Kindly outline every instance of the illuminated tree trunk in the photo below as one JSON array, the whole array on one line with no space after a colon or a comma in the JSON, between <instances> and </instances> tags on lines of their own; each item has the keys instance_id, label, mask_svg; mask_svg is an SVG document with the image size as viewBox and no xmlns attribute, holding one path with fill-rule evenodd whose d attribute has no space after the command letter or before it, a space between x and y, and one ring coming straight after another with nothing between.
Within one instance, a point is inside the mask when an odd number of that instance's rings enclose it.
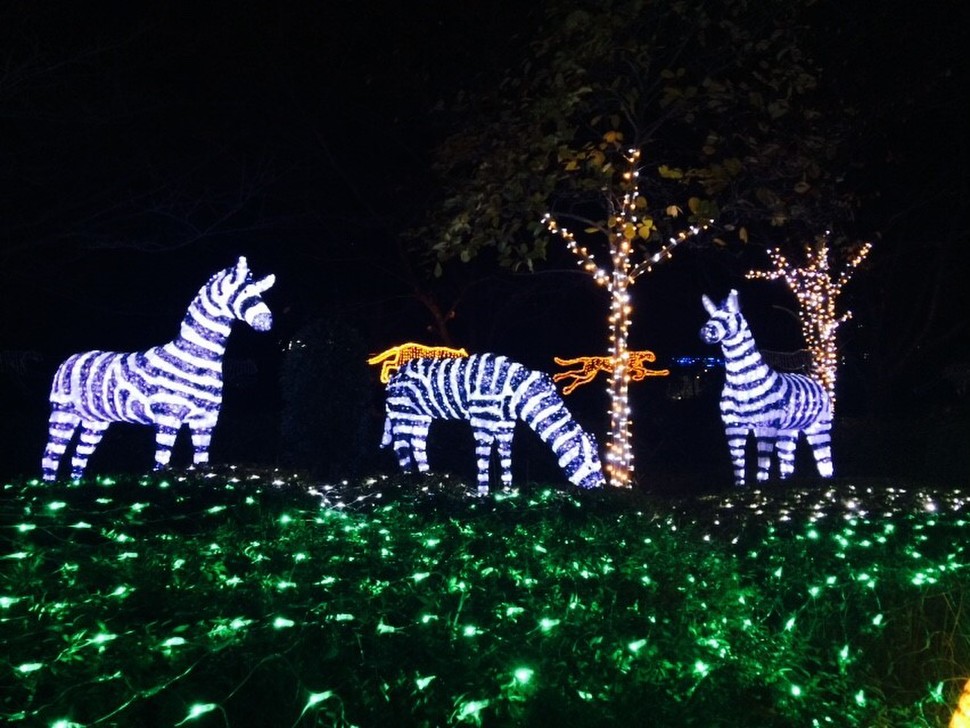
<instances>
[{"instance_id":1,"label":"illuminated tree trunk","mask_svg":"<svg viewBox=\"0 0 970 728\"><path fill-rule=\"evenodd\" d=\"M611 484L617 487L632 487L634 463L629 401L629 364L628 335L631 311L628 288L632 281L629 271L629 241L624 239L614 243L613 270L611 285L610 353L614 363L610 381L609 392L611 405L610 428L608 437L605 468Z\"/></svg>"},{"instance_id":2,"label":"illuminated tree trunk","mask_svg":"<svg viewBox=\"0 0 970 728\"><path fill-rule=\"evenodd\" d=\"M837 302L842 289L871 250L871 243L866 243L858 249L839 275L835 276L830 269L828 239L821 235L813 245L806 248L806 263L802 266L793 265L778 249L769 250L769 256L773 267L771 271L749 271L745 276L750 279L784 280L796 297L798 304L798 317L805 343L812 357L812 374L824 385L834 409L836 398L836 381L838 362L837 332L840 325L851 317L850 310L839 316L837 312Z\"/></svg>"},{"instance_id":3,"label":"illuminated tree trunk","mask_svg":"<svg viewBox=\"0 0 970 728\"><path fill-rule=\"evenodd\" d=\"M634 457L632 444L631 412L629 403L630 363L628 335L632 312L629 289L637 278L668 258L676 245L705 228L694 227L671 238L654 254L636 263L631 261L634 239L644 244L660 239L653 219L645 214L647 202L639 193L637 185L639 150L630 150L625 158L629 165L622 177L622 199L608 198L609 217L606 223L595 224L594 229L608 238L611 266L607 269L598 265L592 253L578 242L570 231L560 227L549 214L544 219L549 230L563 238L568 248L597 283L606 287L610 294L609 353L613 363L609 389L610 403L610 428L606 443L605 468L611 485L618 487L633 487Z\"/></svg>"}]
</instances>

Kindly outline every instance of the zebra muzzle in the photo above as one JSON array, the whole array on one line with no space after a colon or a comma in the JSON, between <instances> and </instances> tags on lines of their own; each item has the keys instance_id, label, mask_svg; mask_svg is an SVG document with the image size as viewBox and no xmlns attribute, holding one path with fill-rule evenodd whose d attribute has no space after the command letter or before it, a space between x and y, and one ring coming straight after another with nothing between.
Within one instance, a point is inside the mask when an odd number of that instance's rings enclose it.
<instances>
[{"instance_id":1,"label":"zebra muzzle","mask_svg":"<svg viewBox=\"0 0 970 728\"><path fill-rule=\"evenodd\" d=\"M702 327L699 332L699 336L705 343L710 344L717 343L719 339L718 332L718 327L709 324Z\"/></svg>"},{"instance_id":2,"label":"zebra muzzle","mask_svg":"<svg viewBox=\"0 0 970 728\"><path fill-rule=\"evenodd\" d=\"M259 313L253 317L252 328L258 331L267 331L271 329L273 321L272 314L267 312L268 313Z\"/></svg>"}]
</instances>

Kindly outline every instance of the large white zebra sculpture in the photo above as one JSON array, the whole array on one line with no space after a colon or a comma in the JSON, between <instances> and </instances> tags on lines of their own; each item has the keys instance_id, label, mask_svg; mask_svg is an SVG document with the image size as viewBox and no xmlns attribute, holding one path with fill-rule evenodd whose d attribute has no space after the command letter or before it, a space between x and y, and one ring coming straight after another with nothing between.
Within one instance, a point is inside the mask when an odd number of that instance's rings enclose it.
<instances>
[{"instance_id":1,"label":"large white zebra sculpture","mask_svg":"<svg viewBox=\"0 0 970 728\"><path fill-rule=\"evenodd\" d=\"M757 481L762 482L769 478L771 450L777 449L780 478L787 478L794 471L794 455L799 434L803 432L812 449L819 473L823 477L831 477L833 473L830 439L832 417L830 400L823 386L815 380L804 375L776 372L766 364L757 348L747 323L740 313L737 290L732 290L721 306L715 305L706 295L702 296L702 302L710 318L700 331L701 339L709 344L720 344L725 358L726 377L720 404L720 408L734 470L735 485L745 485L745 451L748 434L753 432L757 443L758 458Z\"/></svg>"},{"instance_id":2,"label":"large white zebra sculpture","mask_svg":"<svg viewBox=\"0 0 970 728\"><path fill-rule=\"evenodd\" d=\"M207 464L210 440L220 412L223 386L222 361L233 320L239 319L258 331L268 331L272 325L272 313L260 296L276 282L273 274L254 281L243 256L235 265L213 275L191 303L175 340L142 352L128 353L90 351L73 355L60 365L52 382L48 441L42 463L44 481L55 480L59 464L77 428L81 429L72 462L71 478L81 479L89 459L112 421L153 425L156 432L155 470L167 467L179 428L186 423L191 431L195 466Z\"/></svg>"},{"instance_id":3,"label":"large white zebra sculpture","mask_svg":"<svg viewBox=\"0 0 970 728\"><path fill-rule=\"evenodd\" d=\"M602 487L605 483L595 442L572 417L548 375L532 370L503 356L485 353L457 359L423 358L413 359L398 370L387 385L386 414L382 447L393 446L401 468L408 473L415 463L420 473L428 470L426 439L432 419L462 419L470 421L476 446L478 492L485 495L489 489L489 464L493 447L497 446L503 487L511 486L511 448L516 420L523 420L552 449L571 483L584 488Z\"/></svg>"}]
</instances>

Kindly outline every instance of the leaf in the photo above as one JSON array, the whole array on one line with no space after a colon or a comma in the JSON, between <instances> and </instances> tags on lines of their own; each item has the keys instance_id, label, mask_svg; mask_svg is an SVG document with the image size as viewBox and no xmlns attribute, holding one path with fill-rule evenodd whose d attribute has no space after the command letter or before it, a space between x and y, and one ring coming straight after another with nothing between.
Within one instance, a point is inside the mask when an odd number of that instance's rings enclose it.
<instances>
[{"instance_id":1,"label":"leaf","mask_svg":"<svg viewBox=\"0 0 970 728\"><path fill-rule=\"evenodd\" d=\"M637 228L637 232L640 238L645 240L649 238L654 227L654 222L652 218L646 217Z\"/></svg>"},{"instance_id":2,"label":"leaf","mask_svg":"<svg viewBox=\"0 0 970 728\"><path fill-rule=\"evenodd\" d=\"M623 226L622 232L625 239L631 240L635 237L637 232L635 226L631 223L625 223Z\"/></svg>"},{"instance_id":3,"label":"leaf","mask_svg":"<svg viewBox=\"0 0 970 728\"><path fill-rule=\"evenodd\" d=\"M672 168L665 164L660 166L658 169L660 176L667 179L682 179L684 175L683 171L678 168Z\"/></svg>"},{"instance_id":4,"label":"leaf","mask_svg":"<svg viewBox=\"0 0 970 728\"><path fill-rule=\"evenodd\" d=\"M697 214L700 208L701 204L701 200L697 197L690 197L688 200L688 208L692 214Z\"/></svg>"},{"instance_id":5,"label":"leaf","mask_svg":"<svg viewBox=\"0 0 970 728\"><path fill-rule=\"evenodd\" d=\"M640 195L635 198L634 204L635 208L639 209L643 209L647 207L647 201L645 197Z\"/></svg>"},{"instance_id":6,"label":"leaf","mask_svg":"<svg viewBox=\"0 0 970 728\"><path fill-rule=\"evenodd\" d=\"M805 193L811 189L811 185L806 181L802 180L795 184L794 189L797 193L801 194Z\"/></svg>"},{"instance_id":7,"label":"leaf","mask_svg":"<svg viewBox=\"0 0 970 728\"><path fill-rule=\"evenodd\" d=\"M682 214L682 209L675 205L671 205L666 208L665 212L669 217L675 218Z\"/></svg>"},{"instance_id":8,"label":"leaf","mask_svg":"<svg viewBox=\"0 0 970 728\"><path fill-rule=\"evenodd\" d=\"M732 176L736 176L742 172L743 164L741 160L735 157L725 158L723 162L724 169Z\"/></svg>"},{"instance_id":9,"label":"leaf","mask_svg":"<svg viewBox=\"0 0 970 728\"><path fill-rule=\"evenodd\" d=\"M740 239L743 243L747 243L749 239L748 231L746 227L741 227L738 234Z\"/></svg>"}]
</instances>

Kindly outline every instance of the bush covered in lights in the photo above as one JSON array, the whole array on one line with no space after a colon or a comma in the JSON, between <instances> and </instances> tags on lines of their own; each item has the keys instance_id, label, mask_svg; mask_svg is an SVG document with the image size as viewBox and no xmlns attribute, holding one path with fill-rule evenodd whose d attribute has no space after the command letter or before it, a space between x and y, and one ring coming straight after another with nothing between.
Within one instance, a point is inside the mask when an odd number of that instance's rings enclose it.
<instances>
[{"instance_id":1,"label":"bush covered in lights","mask_svg":"<svg viewBox=\"0 0 970 728\"><path fill-rule=\"evenodd\" d=\"M452 480L400 478L314 488L281 476L233 471L217 475L103 479L72 484L11 483L4 486L0 583L0 638L4 644L0 723L25 726L148 725L188 726L473 725L931 726L944 724L970 671L970 635L961 606L967 597L966 508L962 494L856 486L755 490L662 503L628 491L584 492L535 488L477 499Z\"/></svg>"}]
</instances>

